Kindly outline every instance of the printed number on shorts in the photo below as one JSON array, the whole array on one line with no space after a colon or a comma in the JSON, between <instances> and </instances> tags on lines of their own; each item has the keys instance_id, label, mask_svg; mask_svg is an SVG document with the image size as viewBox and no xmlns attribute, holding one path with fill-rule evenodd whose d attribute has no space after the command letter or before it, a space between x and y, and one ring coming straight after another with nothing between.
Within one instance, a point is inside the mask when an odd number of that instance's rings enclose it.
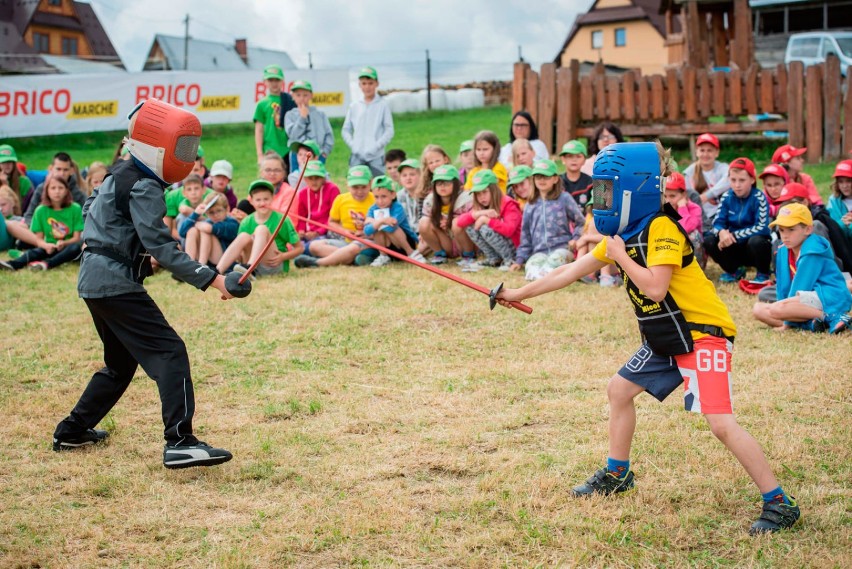
<instances>
[{"instance_id":1,"label":"printed number on shorts","mask_svg":"<svg viewBox=\"0 0 852 569\"><path fill-rule=\"evenodd\" d=\"M728 353L724 350L714 350L700 349L696 351L696 367L698 372L707 372L711 371L725 373L728 369L727 363Z\"/></svg>"},{"instance_id":2,"label":"printed number on shorts","mask_svg":"<svg viewBox=\"0 0 852 569\"><path fill-rule=\"evenodd\" d=\"M646 363L654 353L646 346L642 346L631 358L625 365L627 369L635 373L641 371Z\"/></svg>"}]
</instances>

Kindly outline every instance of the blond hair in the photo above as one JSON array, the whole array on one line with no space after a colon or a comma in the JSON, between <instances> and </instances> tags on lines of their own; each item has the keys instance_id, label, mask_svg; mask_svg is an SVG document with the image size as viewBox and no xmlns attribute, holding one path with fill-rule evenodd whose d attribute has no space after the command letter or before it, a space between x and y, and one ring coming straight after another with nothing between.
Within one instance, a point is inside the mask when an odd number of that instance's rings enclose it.
<instances>
[{"instance_id":1,"label":"blond hair","mask_svg":"<svg viewBox=\"0 0 852 569\"><path fill-rule=\"evenodd\" d=\"M429 144L424 149L421 155L421 173L420 180L416 189L416 198L423 199L428 195L432 188L432 172L428 169L426 158L427 154L434 152L442 155L445 159L445 164L451 164L451 158L441 146L434 144Z\"/></svg>"},{"instance_id":2,"label":"blond hair","mask_svg":"<svg viewBox=\"0 0 852 569\"><path fill-rule=\"evenodd\" d=\"M0 197L5 197L11 200L13 204L13 215L18 216L22 215L21 208L21 204L19 194L13 190L11 186L4 184L0 186Z\"/></svg>"}]
</instances>

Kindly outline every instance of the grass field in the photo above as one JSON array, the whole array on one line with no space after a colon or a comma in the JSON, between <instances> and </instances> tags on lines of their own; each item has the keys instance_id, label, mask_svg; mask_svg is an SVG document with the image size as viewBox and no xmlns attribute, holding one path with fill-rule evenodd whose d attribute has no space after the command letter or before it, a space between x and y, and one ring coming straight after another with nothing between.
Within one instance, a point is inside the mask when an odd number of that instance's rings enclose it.
<instances>
[{"instance_id":1,"label":"grass field","mask_svg":"<svg viewBox=\"0 0 852 569\"><path fill-rule=\"evenodd\" d=\"M640 396L633 459L638 491L612 499L574 500L567 492L602 464L607 452L606 381L635 349L639 334L624 290L580 285L529 301L533 315L501 309L489 313L486 297L409 265L393 264L380 269L347 267L294 271L287 277L260 279L248 299L223 302L159 273L145 284L189 347L197 398L196 429L203 440L232 450L234 461L216 468L169 472L162 467L162 430L156 386L141 372L103 425L112 435L105 446L62 455L50 451L50 435L102 361L101 346L84 304L75 294L76 267L69 266L47 273L0 273L3 296L0 372L0 505L0 567L408 567L852 567L852 401L849 368L850 337L771 332L750 319L752 298L727 285L719 289L739 328L734 359L735 408L741 423L761 442L783 486L800 500L804 517L794 530L773 536L749 538L747 528L759 512L759 494L732 456L713 438L703 418L685 412L677 394L664 404ZM399 145L413 153L432 139L454 148L463 135L484 126L505 130L510 111L499 109L398 118ZM114 137L100 136L19 142L19 155L47 160L59 144L87 160L111 153ZM250 131L221 127L202 142L213 156L228 149L236 157ZM522 284L522 276L487 270L465 276L489 288L505 278L508 287ZM241 185L253 159L249 138L248 152L235 161ZM343 172L341 155L331 171Z\"/></svg>"}]
</instances>

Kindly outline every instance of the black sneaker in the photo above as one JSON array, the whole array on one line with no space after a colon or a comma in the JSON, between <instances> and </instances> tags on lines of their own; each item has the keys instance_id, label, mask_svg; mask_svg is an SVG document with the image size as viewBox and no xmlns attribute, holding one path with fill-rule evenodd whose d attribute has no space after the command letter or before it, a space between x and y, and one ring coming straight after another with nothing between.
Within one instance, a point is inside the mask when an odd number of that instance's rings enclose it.
<instances>
[{"instance_id":1,"label":"black sneaker","mask_svg":"<svg viewBox=\"0 0 852 569\"><path fill-rule=\"evenodd\" d=\"M163 463L166 468L173 469L177 469L201 466L211 466L220 464L228 461L232 459L232 454L227 450L213 447L203 442L199 441L191 445L165 445L163 459Z\"/></svg>"},{"instance_id":2,"label":"black sneaker","mask_svg":"<svg viewBox=\"0 0 852 569\"><path fill-rule=\"evenodd\" d=\"M103 430L89 429L77 437L66 439L61 439L53 438L53 450L58 452L61 451L72 450L86 446L94 445L103 441L108 437L108 432Z\"/></svg>"},{"instance_id":3,"label":"black sneaker","mask_svg":"<svg viewBox=\"0 0 852 569\"><path fill-rule=\"evenodd\" d=\"M294 259L294 263L297 268L312 268L318 266L316 258L308 255L303 254L298 256Z\"/></svg>"},{"instance_id":4,"label":"black sneaker","mask_svg":"<svg viewBox=\"0 0 852 569\"><path fill-rule=\"evenodd\" d=\"M796 501L792 496L788 496L791 503L789 505L782 502L764 502L762 512L758 520L753 523L749 531L750 535L757 535L765 533L772 533L792 527L800 517L800 509Z\"/></svg>"},{"instance_id":5,"label":"black sneaker","mask_svg":"<svg viewBox=\"0 0 852 569\"><path fill-rule=\"evenodd\" d=\"M601 468L583 484L573 488L572 493L573 497L581 497L590 496L595 494L606 495L625 492L634 488L634 474L631 470L621 478L618 478L612 474L605 468Z\"/></svg>"}]
</instances>

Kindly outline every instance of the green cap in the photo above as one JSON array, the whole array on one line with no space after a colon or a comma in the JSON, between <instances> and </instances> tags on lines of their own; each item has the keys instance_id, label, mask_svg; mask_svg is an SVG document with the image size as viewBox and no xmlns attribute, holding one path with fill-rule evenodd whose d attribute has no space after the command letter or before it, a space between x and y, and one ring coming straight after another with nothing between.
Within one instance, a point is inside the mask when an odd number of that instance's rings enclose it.
<instances>
[{"instance_id":1,"label":"green cap","mask_svg":"<svg viewBox=\"0 0 852 569\"><path fill-rule=\"evenodd\" d=\"M472 140L465 140L460 144L459 153L463 153L465 152L474 150L474 141Z\"/></svg>"},{"instance_id":2,"label":"green cap","mask_svg":"<svg viewBox=\"0 0 852 569\"><path fill-rule=\"evenodd\" d=\"M579 140L575 140L571 140L564 144L560 153L560 156L568 154L576 155L577 154L581 154L586 157L588 154L587 148L585 144Z\"/></svg>"},{"instance_id":3,"label":"green cap","mask_svg":"<svg viewBox=\"0 0 852 569\"><path fill-rule=\"evenodd\" d=\"M497 178L493 171L489 169L484 169L479 171L473 176L471 189L469 191L472 193L483 191L489 188L491 184L497 184L498 182Z\"/></svg>"},{"instance_id":4,"label":"green cap","mask_svg":"<svg viewBox=\"0 0 852 569\"><path fill-rule=\"evenodd\" d=\"M277 65L269 65L264 68L263 73L263 80L272 79L284 80L284 73L281 67Z\"/></svg>"},{"instance_id":5,"label":"green cap","mask_svg":"<svg viewBox=\"0 0 852 569\"><path fill-rule=\"evenodd\" d=\"M361 68L358 75L358 78L367 78L372 79L378 81L377 72L375 68L368 66L364 66L366 67Z\"/></svg>"},{"instance_id":6,"label":"green cap","mask_svg":"<svg viewBox=\"0 0 852 569\"><path fill-rule=\"evenodd\" d=\"M291 152L297 153L300 148L303 147L307 148L313 153L314 159L318 159L321 155L321 151L318 145L315 141L311 140L306 140L302 142L292 142L289 147Z\"/></svg>"},{"instance_id":7,"label":"green cap","mask_svg":"<svg viewBox=\"0 0 852 569\"><path fill-rule=\"evenodd\" d=\"M253 195L256 191L261 190L266 190L274 194L274 187L272 183L263 179L259 179L252 182L249 186L249 195Z\"/></svg>"},{"instance_id":8,"label":"green cap","mask_svg":"<svg viewBox=\"0 0 852 569\"><path fill-rule=\"evenodd\" d=\"M372 177L372 173L369 167L364 165L361 165L350 168L347 177L347 182L349 186L354 186L369 185Z\"/></svg>"},{"instance_id":9,"label":"green cap","mask_svg":"<svg viewBox=\"0 0 852 569\"><path fill-rule=\"evenodd\" d=\"M450 164L445 164L440 166L434 171L432 181L449 181L456 180L460 182L460 174L456 167Z\"/></svg>"},{"instance_id":10,"label":"green cap","mask_svg":"<svg viewBox=\"0 0 852 569\"><path fill-rule=\"evenodd\" d=\"M304 177L319 177L326 178L327 174L326 168L323 163L319 160L311 160L307 162L305 168Z\"/></svg>"},{"instance_id":11,"label":"green cap","mask_svg":"<svg viewBox=\"0 0 852 569\"><path fill-rule=\"evenodd\" d=\"M409 167L407 168L420 169L420 164L417 159L407 159L401 162L396 170L400 171L404 168Z\"/></svg>"},{"instance_id":12,"label":"green cap","mask_svg":"<svg viewBox=\"0 0 852 569\"><path fill-rule=\"evenodd\" d=\"M205 154L204 150L201 145L199 145L197 150L196 154L198 158L202 158L206 155Z\"/></svg>"},{"instance_id":13,"label":"green cap","mask_svg":"<svg viewBox=\"0 0 852 569\"><path fill-rule=\"evenodd\" d=\"M556 165L552 160L546 159L541 159L535 161L533 165L532 174L535 175L553 176L557 175L557 169Z\"/></svg>"},{"instance_id":14,"label":"green cap","mask_svg":"<svg viewBox=\"0 0 852 569\"><path fill-rule=\"evenodd\" d=\"M0 146L0 163L11 162L17 162L17 157L14 148L9 145L5 144Z\"/></svg>"},{"instance_id":15,"label":"green cap","mask_svg":"<svg viewBox=\"0 0 852 569\"><path fill-rule=\"evenodd\" d=\"M292 85L290 89L291 92L295 90L306 90L310 92L313 92L312 86L310 82L303 80L296 80Z\"/></svg>"},{"instance_id":16,"label":"green cap","mask_svg":"<svg viewBox=\"0 0 852 569\"><path fill-rule=\"evenodd\" d=\"M395 193L397 190L396 185L390 177L383 175L375 177L372 181L372 189L374 190L380 188L388 190Z\"/></svg>"},{"instance_id":17,"label":"green cap","mask_svg":"<svg viewBox=\"0 0 852 569\"><path fill-rule=\"evenodd\" d=\"M516 185L530 177L533 173L533 169L528 166L524 165L520 165L513 167L509 174L509 178L508 185Z\"/></svg>"}]
</instances>

